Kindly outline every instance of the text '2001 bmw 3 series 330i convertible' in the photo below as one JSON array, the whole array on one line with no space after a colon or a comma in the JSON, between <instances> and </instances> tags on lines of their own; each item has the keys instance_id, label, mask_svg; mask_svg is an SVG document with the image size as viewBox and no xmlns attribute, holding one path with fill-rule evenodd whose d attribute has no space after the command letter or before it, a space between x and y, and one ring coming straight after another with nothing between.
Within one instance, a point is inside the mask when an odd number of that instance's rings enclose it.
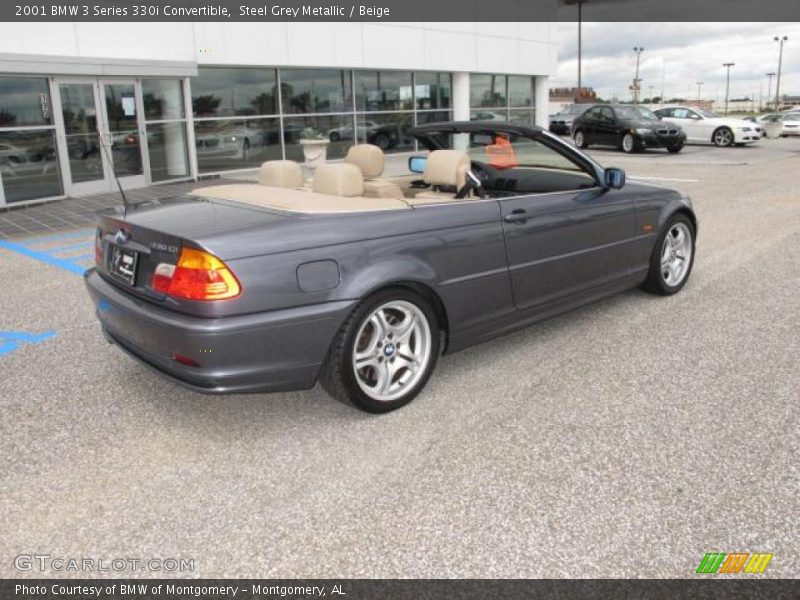
<instances>
[{"instance_id":1,"label":"text '2001 bmw 3 series 330i convertible'","mask_svg":"<svg viewBox=\"0 0 800 600\"><path fill-rule=\"evenodd\" d=\"M321 165L307 181L299 164L289 161L264 162L257 182L200 187L184 197L100 213L95 247L96 265L84 276L106 338L176 383L207 393L263 392L308 389L319 381L332 396L371 412L387 412L409 403L425 386L442 352L453 352L635 286L663 296L678 293L689 277L694 259L697 223L690 199L675 191L647 184L627 182L621 169L606 168L544 130L496 122L448 122L420 126L411 132L426 152L408 158L408 174L385 177L383 150L371 144L354 144L343 163Z\"/></svg>"}]
</instances>

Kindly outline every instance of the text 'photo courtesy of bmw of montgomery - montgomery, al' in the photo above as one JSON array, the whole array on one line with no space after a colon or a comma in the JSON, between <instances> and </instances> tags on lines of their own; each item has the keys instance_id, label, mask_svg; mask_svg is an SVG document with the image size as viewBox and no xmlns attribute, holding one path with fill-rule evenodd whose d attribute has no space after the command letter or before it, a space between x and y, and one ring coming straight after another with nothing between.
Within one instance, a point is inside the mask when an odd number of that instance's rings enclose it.
<instances>
[{"instance_id":1,"label":"text 'photo courtesy of bmw of montgomery - montgomery, al'","mask_svg":"<svg viewBox=\"0 0 800 600\"><path fill-rule=\"evenodd\" d=\"M697 222L690 199L674 190L626 180L623 170L605 167L543 129L479 121L435 123L418 127L410 132L426 152L410 157L406 174L384 177L384 151L372 144L353 145L343 163L320 165L307 182L298 163L280 160L263 163L258 182L202 187L185 196L101 212L95 245L96 265L84 275L106 338L170 379L198 391L213 393L286 391L311 388L318 380L332 396L370 412L388 412L409 402L424 388L442 352L453 352L634 286L665 297L679 291L688 279L694 259Z\"/></svg>"}]
</instances>

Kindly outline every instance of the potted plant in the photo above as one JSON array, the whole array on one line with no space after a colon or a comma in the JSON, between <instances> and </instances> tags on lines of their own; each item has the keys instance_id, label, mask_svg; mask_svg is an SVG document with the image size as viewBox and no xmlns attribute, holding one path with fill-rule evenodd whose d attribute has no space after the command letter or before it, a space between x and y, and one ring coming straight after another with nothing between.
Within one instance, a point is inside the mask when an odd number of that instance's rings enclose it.
<instances>
[{"instance_id":1,"label":"potted plant","mask_svg":"<svg viewBox=\"0 0 800 600\"><path fill-rule=\"evenodd\" d=\"M301 131L299 143L302 147L306 166L311 169L313 169L326 162L327 154L327 150L330 140L319 131L313 127L307 127Z\"/></svg>"}]
</instances>

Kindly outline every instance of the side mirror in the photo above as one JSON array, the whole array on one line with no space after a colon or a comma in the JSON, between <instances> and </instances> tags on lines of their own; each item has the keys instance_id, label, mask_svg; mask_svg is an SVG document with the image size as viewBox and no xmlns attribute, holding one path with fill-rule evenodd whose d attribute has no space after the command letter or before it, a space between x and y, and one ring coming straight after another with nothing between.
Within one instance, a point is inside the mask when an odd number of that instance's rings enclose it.
<instances>
[{"instance_id":1,"label":"side mirror","mask_svg":"<svg viewBox=\"0 0 800 600\"><path fill-rule=\"evenodd\" d=\"M424 173L425 168L427 160L427 156L411 156L408 160L408 168L411 172L420 174Z\"/></svg>"},{"instance_id":2,"label":"side mirror","mask_svg":"<svg viewBox=\"0 0 800 600\"><path fill-rule=\"evenodd\" d=\"M620 189L625 186L626 178L624 170L617 168L608 168L604 170L604 187L607 189Z\"/></svg>"}]
</instances>

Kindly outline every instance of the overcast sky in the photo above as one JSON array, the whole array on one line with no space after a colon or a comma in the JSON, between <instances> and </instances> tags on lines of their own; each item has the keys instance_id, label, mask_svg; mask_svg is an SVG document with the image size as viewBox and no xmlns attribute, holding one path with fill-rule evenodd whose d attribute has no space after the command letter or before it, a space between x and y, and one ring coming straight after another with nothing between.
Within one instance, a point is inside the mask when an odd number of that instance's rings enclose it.
<instances>
[{"instance_id":1,"label":"overcast sky","mask_svg":"<svg viewBox=\"0 0 800 600\"><path fill-rule=\"evenodd\" d=\"M615 94L621 99L630 99L628 88L634 76L636 60L633 46L643 46L640 67L642 97L649 97L653 85L653 95L659 96L663 84L665 97L697 97L698 87L695 83L702 80L701 97L724 102L725 74L724 62L736 63L731 69L730 98L767 95L767 72L777 72L779 48L773 37L787 35L790 39L784 43L781 94L800 95L800 23L583 23L583 85L593 87L602 98L610 99ZM559 23L559 68L553 86L573 86L577 84L577 23ZM775 79L773 77L771 94L775 94Z\"/></svg>"}]
</instances>

